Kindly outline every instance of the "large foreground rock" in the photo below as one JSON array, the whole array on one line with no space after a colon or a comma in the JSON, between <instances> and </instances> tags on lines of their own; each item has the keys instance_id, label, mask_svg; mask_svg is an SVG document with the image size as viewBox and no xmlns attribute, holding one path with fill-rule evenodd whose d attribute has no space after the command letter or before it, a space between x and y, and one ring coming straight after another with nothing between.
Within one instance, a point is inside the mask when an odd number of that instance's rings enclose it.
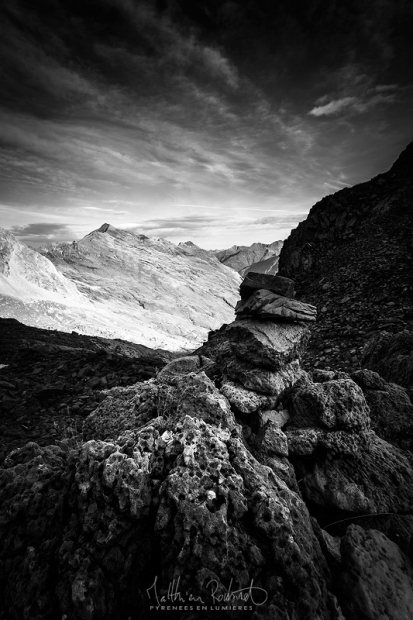
<instances>
[{"instance_id":1,"label":"large foreground rock","mask_svg":"<svg viewBox=\"0 0 413 620\"><path fill-rule=\"evenodd\" d=\"M171 583L179 578L179 590L185 596L201 597L207 606L216 604L232 580L232 590L254 586L253 595L246 604L257 618L293 618L297 620L337 620L329 590L330 576L307 510L300 496L275 473L275 468L261 464L246 448L228 402L203 373L189 374L174 386L149 382L132 388L112 390L86 426L87 434L96 437L79 446L79 450L67 453L57 448L24 447L9 458L0 477L0 541L3 551L0 575L2 603L9 620L59 618L90 620L116 620L156 618L156 596L167 596ZM269 424L259 438L261 449L267 452L270 434L280 439L281 457L274 450L270 458L283 462L286 446L281 432ZM235 615L223 603L214 618L231 618ZM201 613L187 614L183 608L174 615L179 619L203 617ZM169 399L167 408L162 404L166 395ZM110 415L116 412L116 421L110 422Z\"/></svg>"}]
</instances>

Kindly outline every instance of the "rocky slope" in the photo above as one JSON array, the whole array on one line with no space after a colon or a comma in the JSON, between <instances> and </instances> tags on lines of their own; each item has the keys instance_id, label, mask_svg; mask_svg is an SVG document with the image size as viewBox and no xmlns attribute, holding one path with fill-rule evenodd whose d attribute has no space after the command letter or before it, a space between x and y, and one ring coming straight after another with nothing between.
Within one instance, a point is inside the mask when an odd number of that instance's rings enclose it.
<instances>
[{"instance_id":1,"label":"rocky slope","mask_svg":"<svg viewBox=\"0 0 413 620\"><path fill-rule=\"evenodd\" d=\"M214 253L221 263L235 270L243 277L250 271L275 275L278 269L279 256L283 243L282 241L276 241L270 244L254 243L250 246L239 246L235 245L228 249L214 251Z\"/></svg>"},{"instance_id":2,"label":"rocky slope","mask_svg":"<svg viewBox=\"0 0 413 620\"><path fill-rule=\"evenodd\" d=\"M42 249L40 254L26 247L4 230L0 237L0 317L17 319L32 326L70 331L111 338L120 338L153 347L167 348L174 350L192 347L204 339L208 331L233 318L237 287L240 280L238 275L221 265L215 257L191 244L175 245L163 239L152 239L116 229L106 224L78 242L51 245Z\"/></svg>"},{"instance_id":3,"label":"rocky slope","mask_svg":"<svg viewBox=\"0 0 413 620\"><path fill-rule=\"evenodd\" d=\"M155 376L157 371L172 359L173 353L160 350L152 350L144 346L123 341L84 336L76 333L66 333L29 327L13 319L0 319L0 463L2 463L6 454L30 441L34 441L41 445L48 445L56 440L69 439L72 444L78 434L84 420L101 402L103 390L116 386L126 386Z\"/></svg>"},{"instance_id":4,"label":"rocky slope","mask_svg":"<svg viewBox=\"0 0 413 620\"><path fill-rule=\"evenodd\" d=\"M386 382L370 369L351 374L322 370L306 373L300 365L315 308L293 298L292 284L281 278L272 281L255 277L244 289L237 320L212 333L197 354L168 362L154 378L103 392L100 404L85 420L76 446L64 441L43 448L32 441L7 456L0 477L0 620L53 620L116 620L160 618L195 620L203 618L255 620L375 620L382 618L404 620L413 616L413 441L412 406L403 388ZM254 306L254 316L242 316L243 303L265 294L266 306Z\"/></svg>"},{"instance_id":5,"label":"rocky slope","mask_svg":"<svg viewBox=\"0 0 413 620\"><path fill-rule=\"evenodd\" d=\"M330 365L339 368L354 368L359 364L362 348L370 337L383 330L393 334L413 327L413 142L403 152L389 171L353 188L347 188L323 199L312 208L307 219L296 228L285 242L280 256L279 273L295 279L298 293L301 299L317 306L319 310L319 319L314 329L308 356L322 366Z\"/></svg>"}]
</instances>

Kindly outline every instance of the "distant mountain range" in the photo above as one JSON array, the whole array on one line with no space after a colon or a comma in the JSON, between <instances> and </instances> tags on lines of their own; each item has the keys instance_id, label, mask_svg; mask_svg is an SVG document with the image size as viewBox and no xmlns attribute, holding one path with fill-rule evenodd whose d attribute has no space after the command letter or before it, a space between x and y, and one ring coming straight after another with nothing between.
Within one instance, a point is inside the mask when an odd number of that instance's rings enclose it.
<instances>
[{"instance_id":1,"label":"distant mountain range","mask_svg":"<svg viewBox=\"0 0 413 620\"><path fill-rule=\"evenodd\" d=\"M235 245L228 249L222 250L217 250L213 252L221 263L235 270L243 277L250 271L275 275L278 269L279 256L283 245L283 241L276 241L270 244L254 243L250 246L241 246Z\"/></svg>"},{"instance_id":2,"label":"distant mountain range","mask_svg":"<svg viewBox=\"0 0 413 620\"><path fill-rule=\"evenodd\" d=\"M0 229L0 317L15 318L28 325L112 338L119 338L149 346L175 350L195 347L205 339L208 331L232 320L241 277L235 272L223 266L212 253L202 249L189 242L176 245L163 239L155 239L114 228L107 223L77 242L49 244L36 251L28 248L7 231Z\"/></svg>"}]
</instances>

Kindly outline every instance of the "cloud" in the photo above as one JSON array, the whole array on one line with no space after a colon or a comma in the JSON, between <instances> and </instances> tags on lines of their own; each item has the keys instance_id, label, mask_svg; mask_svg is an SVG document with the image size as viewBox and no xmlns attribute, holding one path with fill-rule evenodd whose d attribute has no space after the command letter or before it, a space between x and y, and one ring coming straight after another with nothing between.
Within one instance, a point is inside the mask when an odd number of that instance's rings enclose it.
<instances>
[{"instance_id":1,"label":"cloud","mask_svg":"<svg viewBox=\"0 0 413 620\"><path fill-rule=\"evenodd\" d=\"M310 115L318 117L321 116L326 116L336 114L355 105L357 102L357 97L345 97L340 99L331 101L327 104L315 107L309 112Z\"/></svg>"},{"instance_id":2,"label":"cloud","mask_svg":"<svg viewBox=\"0 0 413 620\"><path fill-rule=\"evenodd\" d=\"M377 94L372 96L368 96L363 99L356 97L346 97L336 100L331 101L325 105L314 107L308 114L317 117L335 115L345 112L354 113L363 113L381 104L386 104L393 103L396 99L395 94L389 94L385 95L381 94Z\"/></svg>"},{"instance_id":3,"label":"cloud","mask_svg":"<svg viewBox=\"0 0 413 620\"><path fill-rule=\"evenodd\" d=\"M35 223L31 223L24 226L12 226L9 231L26 243L32 244L36 246L52 241L68 241L73 239L73 232L71 227L65 224L45 222L37 222Z\"/></svg>"},{"instance_id":4,"label":"cloud","mask_svg":"<svg viewBox=\"0 0 413 620\"><path fill-rule=\"evenodd\" d=\"M129 212L131 211L126 211L115 209L106 209L97 207L89 206L85 206L84 209L87 210L95 211L100 212L113 213L119 215L123 215L131 213ZM116 202L114 201L106 201L109 202Z\"/></svg>"}]
</instances>

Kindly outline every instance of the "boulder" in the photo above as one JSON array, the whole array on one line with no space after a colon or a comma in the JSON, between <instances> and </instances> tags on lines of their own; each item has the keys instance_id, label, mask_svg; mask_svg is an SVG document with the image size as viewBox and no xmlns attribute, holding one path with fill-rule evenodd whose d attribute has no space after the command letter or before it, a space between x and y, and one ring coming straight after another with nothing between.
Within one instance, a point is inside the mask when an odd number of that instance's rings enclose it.
<instances>
[{"instance_id":1,"label":"boulder","mask_svg":"<svg viewBox=\"0 0 413 620\"><path fill-rule=\"evenodd\" d=\"M210 370L213 365L213 361L201 355L193 355L191 356L186 356L175 359L170 362L160 370L157 376L158 381L168 383L173 385L182 376L194 372Z\"/></svg>"},{"instance_id":2,"label":"boulder","mask_svg":"<svg viewBox=\"0 0 413 620\"><path fill-rule=\"evenodd\" d=\"M280 370L274 372L264 368L260 368L247 362L234 357L226 362L225 367L226 374L231 378L242 384L246 389L254 391L258 393L275 397L274 405L277 405L290 389L298 381L306 377L306 373L300 367L298 359L286 365Z\"/></svg>"},{"instance_id":3,"label":"boulder","mask_svg":"<svg viewBox=\"0 0 413 620\"><path fill-rule=\"evenodd\" d=\"M352 373L351 378L361 387L370 410L371 428L381 437L391 443L404 449L413 449L413 405L405 389L396 384L386 382L380 375L370 370L364 369Z\"/></svg>"},{"instance_id":4,"label":"boulder","mask_svg":"<svg viewBox=\"0 0 413 620\"><path fill-rule=\"evenodd\" d=\"M305 500L329 510L333 509L355 514L373 514L389 512L402 513L410 513L413 509L413 470L409 459L398 449L381 439L372 432L370 438L363 448L353 454L347 453L339 459L332 449L315 452L310 460L306 457L301 463L296 462L296 469L302 477L301 489ZM289 448L291 453L290 439L289 437Z\"/></svg>"},{"instance_id":5,"label":"boulder","mask_svg":"<svg viewBox=\"0 0 413 620\"><path fill-rule=\"evenodd\" d=\"M225 379L220 388L221 393L225 396L235 410L236 411L243 414L250 414L264 407L269 407L276 404L276 399L275 399L245 388L241 385L228 379Z\"/></svg>"},{"instance_id":6,"label":"boulder","mask_svg":"<svg viewBox=\"0 0 413 620\"><path fill-rule=\"evenodd\" d=\"M298 359L304 350L309 337L309 330L305 325L297 323L276 323L269 321L255 321L251 319L239 319L211 334L208 340L198 352L210 357L223 367L228 359L236 357L256 366L269 369L274 371L280 369L293 360Z\"/></svg>"},{"instance_id":7,"label":"boulder","mask_svg":"<svg viewBox=\"0 0 413 620\"><path fill-rule=\"evenodd\" d=\"M246 299L256 291L262 289L290 298L294 298L294 283L291 279L275 275L276 276L262 273L249 272L245 277L240 286L240 291L241 299Z\"/></svg>"},{"instance_id":8,"label":"boulder","mask_svg":"<svg viewBox=\"0 0 413 620\"><path fill-rule=\"evenodd\" d=\"M370 426L369 409L362 390L355 382L349 379L328 380L323 383L313 383L309 381L302 381L294 387L290 395L291 403L289 425L297 428L316 427L328 429L352 431L357 430L367 430Z\"/></svg>"},{"instance_id":9,"label":"boulder","mask_svg":"<svg viewBox=\"0 0 413 620\"><path fill-rule=\"evenodd\" d=\"M264 290L256 290L249 298L239 301L235 309L235 313L239 317L252 318L250 317L278 322L294 322L298 321L311 322L316 320L317 312L315 306L301 302Z\"/></svg>"},{"instance_id":10,"label":"boulder","mask_svg":"<svg viewBox=\"0 0 413 620\"><path fill-rule=\"evenodd\" d=\"M387 618L393 620L406 620L413 617L413 566L397 545L380 532L372 529L366 531L356 525L350 525L341 543L342 569L337 577L338 593L338 598L346 618L356 618L360 620L375 620Z\"/></svg>"}]
</instances>

